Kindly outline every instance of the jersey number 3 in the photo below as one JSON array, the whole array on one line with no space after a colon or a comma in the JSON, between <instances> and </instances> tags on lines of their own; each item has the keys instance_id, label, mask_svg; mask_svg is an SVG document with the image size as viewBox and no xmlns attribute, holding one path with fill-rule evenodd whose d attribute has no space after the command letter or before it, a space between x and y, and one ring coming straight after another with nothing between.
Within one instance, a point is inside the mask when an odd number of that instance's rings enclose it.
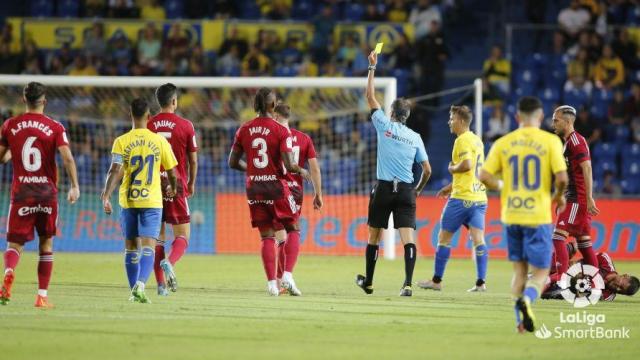
<instances>
[{"instance_id":1,"label":"jersey number 3","mask_svg":"<svg viewBox=\"0 0 640 360\"><path fill-rule=\"evenodd\" d=\"M269 160L267 153L267 144L265 138L255 138L252 142L252 148L257 150L257 157L253 158L253 163L255 167L261 169L267 167Z\"/></svg>"}]
</instances>

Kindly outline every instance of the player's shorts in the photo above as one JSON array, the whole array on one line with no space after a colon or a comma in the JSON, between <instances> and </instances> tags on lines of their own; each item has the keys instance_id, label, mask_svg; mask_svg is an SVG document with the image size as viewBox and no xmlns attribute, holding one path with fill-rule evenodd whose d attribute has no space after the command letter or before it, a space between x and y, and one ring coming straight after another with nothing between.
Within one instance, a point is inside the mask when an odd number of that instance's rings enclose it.
<instances>
[{"instance_id":1,"label":"player's shorts","mask_svg":"<svg viewBox=\"0 0 640 360\"><path fill-rule=\"evenodd\" d=\"M416 228L416 192L415 187L411 184L398 182L397 183L379 180L371 191L368 212L368 226L376 228L387 228L390 215L393 214L394 228Z\"/></svg>"},{"instance_id":2,"label":"player's shorts","mask_svg":"<svg viewBox=\"0 0 640 360\"><path fill-rule=\"evenodd\" d=\"M587 206L585 204L571 203L567 203L567 205L563 212L559 214L556 223L556 229L566 231L570 235L578 238L584 236L590 236L591 230L591 217L587 210Z\"/></svg>"},{"instance_id":3,"label":"player's shorts","mask_svg":"<svg viewBox=\"0 0 640 360\"><path fill-rule=\"evenodd\" d=\"M297 211L296 214L298 219L300 218L301 214L303 199L304 194L303 190L300 186L295 183L288 182L290 192L294 199L297 207ZM285 229L284 225L277 221L273 225L276 231L284 230Z\"/></svg>"},{"instance_id":4,"label":"player's shorts","mask_svg":"<svg viewBox=\"0 0 640 360\"><path fill-rule=\"evenodd\" d=\"M509 260L514 262L519 261L525 261L538 268L544 269L550 267L551 259L553 250L552 239L552 228L551 224L546 224L534 226L514 225L503 224L504 234L507 240Z\"/></svg>"},{"instance_id":5,"label":"player's shorts","mask_svg":"<svg viewBox=\"0 0 640 360\"><path fill-rule=\"evenodd\" d=\"M12 243L23 244L34 239L34 228L37 232L39 237L50 237L55 236L57 229L58 206L57 201L43 203L23 202L11 202L7 222L7 241Z\"/></svg>"},{"instance_id":6,"label":"player's shorts","mask_svg":"<svg viewBox=\"0 0 640 360\"><path fill-rule=\"evenodd\" d=\"M175 225L185 224L190 222L190 211L187 197L183 196L176 196L172 198L163 197L163 204L162 221L170 224Z\"/></svg>"},{"instance_id":7,"label":"player's shorts","mask_svg":"<svg viewBox=\"0 0 640 360\"><path fill-rule=\"evenodd\" d=\"M441 229L445 230L451 233L455 233L462 225L466 226L467 228L472 227L477 229L484 230L485 222L485 218L487 206L486 202L471 201L449 198L442 213L441 220Z\"/></svg>"},{"instance_id":8,"label":"player's shorts","mask_svg":"<svg viewBox=\"0 0 640 360\"><path fill-rule=\"evenodd\" d=\"M121 209L120 218L121 226L125 239L132 240L138 237L144 237L158 239L159 237L162 219L162 209L158 208L127 208L125 209Z\"/></svg>"}]
</instances>

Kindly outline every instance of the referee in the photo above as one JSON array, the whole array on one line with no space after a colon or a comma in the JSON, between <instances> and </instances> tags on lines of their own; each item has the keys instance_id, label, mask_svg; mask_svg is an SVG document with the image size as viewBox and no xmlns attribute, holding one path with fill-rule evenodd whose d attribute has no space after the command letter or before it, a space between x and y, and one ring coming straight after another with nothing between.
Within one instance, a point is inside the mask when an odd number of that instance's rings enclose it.
<instances>
[{"instance_id":1,"label":"referee","mask_svg":"<svg viewBox=\"0 0 640 360\"><path fill-rule=\"evenodd\" d=\"M371 192L368 213L369 239L365 254L366 262L366 276L358 274L355 282L367 294L374 293L372 284L382 230L387 228L389 216L393 214L394 227L399 230L404 249L405 277L400 296L412 296L412 279L416 258L416 247L413 233L416 227L416 198L426 184L431 174L431 168L423 142L420 135L408 128L405 123L410 114L410 104L406 99L398 98L392 103L391 120L384 114L379 103L375 98L374 77L377 61L377 54L372 51L369 56L368 81L365 95L372 113L370 117L377 132L377 183ZM414 162L420 163L422 167L422 176L417 186L412 185L414 181L412 169Z\"/></svg>"}]
</instances>

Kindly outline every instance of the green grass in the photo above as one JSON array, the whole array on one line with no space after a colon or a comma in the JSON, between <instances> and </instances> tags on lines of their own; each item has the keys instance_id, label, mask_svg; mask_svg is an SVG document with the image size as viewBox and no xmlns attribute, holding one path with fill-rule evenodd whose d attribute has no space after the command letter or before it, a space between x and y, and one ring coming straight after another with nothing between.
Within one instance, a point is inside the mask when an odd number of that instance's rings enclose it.
<instances>
[{"instance_id":1,"label":"green grass","mask_svg":"<svg viewBox=\"0 0 640 360\"><path fill-rule=\"evenodd\" d=\"M491 261L489 271L489 292L482 294L465 293L474 281L474 264L469 260L452 260L449 265L444 290L438 293L415 289L413 298L398 298L398 294L403 277L403 260L378 262L374 295L367 296L353 284L354 275L364 268L363 258L301 256L296 272L297 283L304 293L303 297L268 297L259 256L209 256L187 255L176 268L181 286L178 292L166 298L155 296L155 280L150 280L148 290L152 304L129 303L121 254L57 254L49 297L57 308L46 311L33 308L36 288L36 256L29 252L22 259L17 271L12 301L8 306L0 307L0 324L3 330L0 351L2 359L256 359L260 358L341 359L415 358L518 359L538 358L553 359L636 359L640 337L640 298L619 297L614 303L599 303L586 311L606 315L606 327L614 328L624 326L630 329L631 340L538 339L531 334L524 336L515 333L512 307L509 294L510 264L504 261ZM551 329L560 325L559 314L575 312L565 301L540 301L534 304L538 319ZM431 275L433 259L418 259L415 281ZM640 273L640 263L616 262L617 267L623 272ZM584 325L564 325L568 328L578 328Z\"/></svg>"}]
</instances>

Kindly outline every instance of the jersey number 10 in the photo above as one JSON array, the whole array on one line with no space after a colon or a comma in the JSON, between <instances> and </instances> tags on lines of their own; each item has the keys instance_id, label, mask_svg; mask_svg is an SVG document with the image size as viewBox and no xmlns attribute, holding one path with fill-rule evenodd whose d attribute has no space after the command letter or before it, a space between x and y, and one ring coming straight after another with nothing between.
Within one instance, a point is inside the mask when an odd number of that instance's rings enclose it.
<instances>
[{"instance_id":1,"label":"jersey number 10","mask_svg":"<svg viewBox=\"0 0 640 360\"><path fill-rule=\"evenodd\" d=\"M540 170L541 165L539 156L533 155L526 155L521 162L519 156L513 155L508 159L513 175L512 190L517 191L520 184L519 180L522 179L522 184L526 190L530 190L531 191L539 189L541 181ZM533 181L530 173L531 169L531 165L533 165ZM522 168L522 176L520 176L520 165Z\"/></svg>"}]
</instances>

